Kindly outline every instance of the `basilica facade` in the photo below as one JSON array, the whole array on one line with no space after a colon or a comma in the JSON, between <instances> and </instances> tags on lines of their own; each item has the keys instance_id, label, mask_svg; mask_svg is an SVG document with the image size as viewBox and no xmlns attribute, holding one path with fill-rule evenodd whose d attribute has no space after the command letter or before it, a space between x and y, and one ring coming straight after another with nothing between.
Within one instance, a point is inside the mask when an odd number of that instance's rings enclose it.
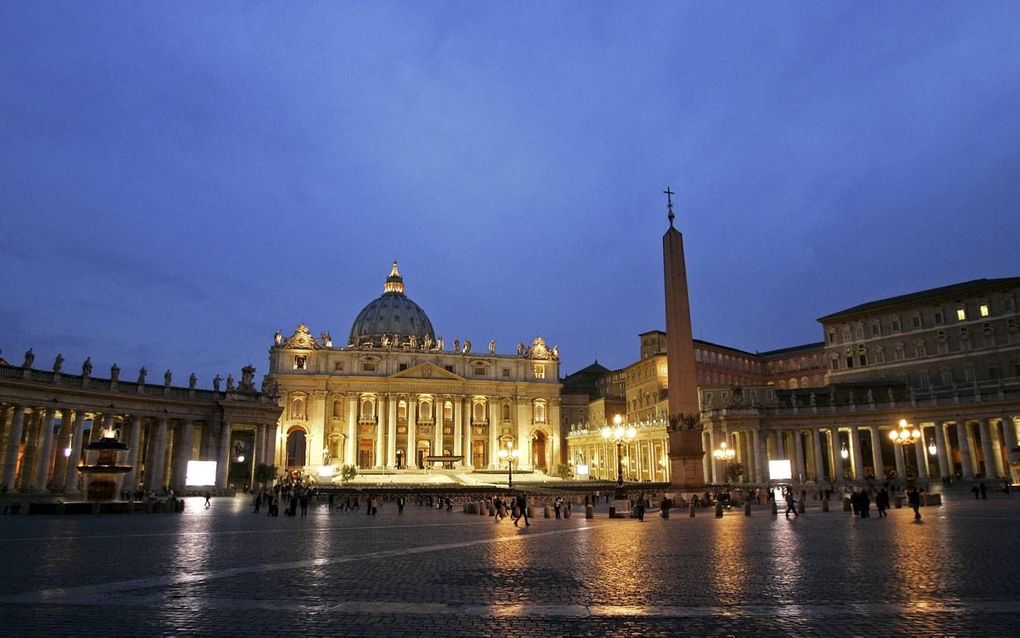
<instances>
[{"instance_id":1,"label":"basilica facade","mask_svg":"<svg viewBox=\"0 0 1020 638\"><path fill-rule=\"evenodd\" d=\"M327 476L348 464L362 473L391 472L413 473L437 467L463 471L507 470L500 451L515 451L516 470L556 473L564 447L560 431L559 352L540 337L518 345L512 354L498 354L493 340L478 352L469 340L448 342L438 335L425 311L406 295L403 279L394 261L381 296L367 304L355 318L345 342L335 343L327 330L315 336L306 324L299 325L289 337L278 332L270 351L270 370L266 381L276 391L283 411L279 421L275 466Z\"/></svg>"}]
</instances>

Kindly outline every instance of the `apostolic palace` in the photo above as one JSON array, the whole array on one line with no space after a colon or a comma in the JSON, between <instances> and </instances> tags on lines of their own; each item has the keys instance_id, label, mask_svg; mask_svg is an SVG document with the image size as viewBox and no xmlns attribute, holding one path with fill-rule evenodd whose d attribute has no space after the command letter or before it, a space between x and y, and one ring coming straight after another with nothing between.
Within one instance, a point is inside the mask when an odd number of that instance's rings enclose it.
<instances>
[{"instance_id":1,"label":"apostolic palace","mask_svg":"<svg viewBox=\"0 0 1020 638\"><path fill-rule=\"evenodd\" d=\"M1020 480L1016 427L1020 412L1020 335L1017 305L1020 277L974 280L858 304L820 317L820 341L773 351L752 353L692 338L682 239L670 205L670 227L663 239L667 329L641 333L636 361L615 371L596 363L561 377L558 349L535 336L500 354L493 340L480 347L438 335L425 311L409 297L395 261L380 294L356 315L345 341L335 343L327 330L316 336L302 323L289 336L278 331L270 348L268 372L256 385L255 367L243 367L239 380L215 378L212 389L199 388L193 373L184 387L166 370L161 383L150 383L144 367L133 380L122 379L116 364L107 375L93 375L91 360L83 361L80 374L66 371L60 353L45 353L53 365L36 366L36 353L29 348L20 364L0 359L0 490L35 493L77 493L87 445L107 433L128 444L126 489L184 489L189 469L205 461L206 478L186 482L220 489L253 485L258 465L298 472L322 482L337 481L342 467L351 466L364 476L486 475L507 467L505 457L512 452L517 468L533 480L614 479L621 466L628 481L694 484L849 481L906 476L929 480L951 477ZM903 430L916 433L907 446L891 435ZM614 415L620 415L622 424L611 437Z\"/></svg>"}]
</instances>

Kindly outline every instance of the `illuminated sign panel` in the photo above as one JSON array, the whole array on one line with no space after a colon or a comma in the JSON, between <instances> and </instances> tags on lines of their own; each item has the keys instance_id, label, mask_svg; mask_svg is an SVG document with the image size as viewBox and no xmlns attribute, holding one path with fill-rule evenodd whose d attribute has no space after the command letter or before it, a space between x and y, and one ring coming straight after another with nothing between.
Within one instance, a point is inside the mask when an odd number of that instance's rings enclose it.
<instances>
[{"instance_id":1,"label":"illuminated sign panel","mask_svg":"<svg viewBox=\"0 0 1020 638\"><path fill-rule=\"evenodd\" d=\"M186 473L186 486L211 486L216 484L216 475L217 461L199 461L193 460L188 462Z\"/></svg>"}]
</instances>

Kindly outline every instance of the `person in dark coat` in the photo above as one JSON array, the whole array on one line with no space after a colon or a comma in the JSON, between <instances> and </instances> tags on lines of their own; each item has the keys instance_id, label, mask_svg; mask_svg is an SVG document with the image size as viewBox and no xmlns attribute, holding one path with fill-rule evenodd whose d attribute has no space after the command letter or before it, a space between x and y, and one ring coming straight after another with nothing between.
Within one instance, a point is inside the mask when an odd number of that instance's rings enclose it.
<instances>
[{"instance_id":1,"label":"person in dark coat","mask_svg":"<svg viewBox=\"0 0 1020 638\"><path fill-rule=\"evenodd\" d=\"M921 516L919 512L920 500L920 494L916 487L912 485L908 488L907 493L908 503L913 510L915 515L915 521L921 519Z\"/></svg>"},{"instance_id":2,"label":"person in dark coat","mask_svg":"<svg viewBox=\"0 0 1020 638\"><path fill-rule=\"evenodd\" d=\"M889 495L887 490L884 487L878 491L875 499L876 507L879 517L888 517L886 511L889 507Z\"/></svg>"}]
</instances>

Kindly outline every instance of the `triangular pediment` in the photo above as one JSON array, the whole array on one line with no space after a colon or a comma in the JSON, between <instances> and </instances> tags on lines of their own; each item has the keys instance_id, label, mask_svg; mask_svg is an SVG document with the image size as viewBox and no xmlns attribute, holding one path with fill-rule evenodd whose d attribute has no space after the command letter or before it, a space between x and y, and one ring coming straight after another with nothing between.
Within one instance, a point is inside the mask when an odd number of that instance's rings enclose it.
<instances>
[{"instance_id":1,"label":"triangular pediment","mask_svg":"<svg viewBox=\"0 0 1020 638\"><path fill-rule=\"evenodd\" d=\"M390 378L407 378L422 379L463 381L464 378L432 363L425 362L414 366L402 371L390 375Z\"/></svg>"}]
</instances>

